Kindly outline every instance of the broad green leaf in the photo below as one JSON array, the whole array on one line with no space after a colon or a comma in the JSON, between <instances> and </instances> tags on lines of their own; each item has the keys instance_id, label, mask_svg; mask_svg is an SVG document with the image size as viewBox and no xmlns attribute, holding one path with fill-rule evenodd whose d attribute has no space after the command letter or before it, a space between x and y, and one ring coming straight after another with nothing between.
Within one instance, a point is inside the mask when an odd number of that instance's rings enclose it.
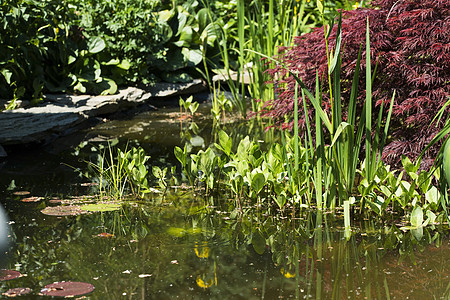
<instances>
[{"instance_id":1,"label":"broad green leaf","mask_svg":"<svg viewBox=\"0 0 450 300\"><path fill-rule=\"evenodd\" d=\"M203 56L200 50L199 49L195 50L195 49L192 50L187 48L183 48L182 51L181 51L184 58L184 62L188 65L186 66L195 66L199 64L202 61L203 57Z\"/></svg>"},{"instance_id":2,"label":"broad green leaf","mask_svg":"<svg viewBox=\"0 0 450 300\"><path fill-rule=\"evenodd\" d=\"M257 253L261 255L265 252L266 241L258 228L253 234L252 237L252 244L255 251Z\"/></svg>"},{"instance_id":3,"label":"broad green leaf","mask_svg":"<svg viewBox=\"0 0 450 300\"><path fill-rule=\"evenodd\" d=\"M103 78L101 82L98 84L100 89L102 89L101 93L99 94L104 95L111 95L116 93L118 88L117 85L114 80L105 78Z\"/></svg>"},{"instance_id":4,"label":"broad green leaf","mask_svg":"<svg viewBox=\"0 0 450 300\"><path fill-rule=\"evenodd\" d=\"M13 74L12 72L7 69L3 69L2 68L1 73L4 77L7 83L10 84L11 84L11 77Z\"/></svg>"},{"instance_id":5,"label":"broad green leaf","mask_svg":"<svg viewBox=\"0 0 450 300\"><path fill-rule=\"evenodd\" d=\"M192 41L193 37L193 31L192 27L188 26L184 28L183 29L180 36L179 41L181 41L183 42L182 46L190 47L189 46Z\"/></svg>"},{"instance_id":6,"label":"broad green leaf","mask_svg":"<svg viewBox=\"0 0 450 300\"><path fill-rule=\"evenodd\" d=\"M279 194L275 199L275 201L281 210L282 207L283 208L286 203L286 196L283 194Z\"/></svg>"},{"instance_id":7,"label":"broad green leaf","mask_svg":"<svg viewBox=\"0 0 450 300\"><path fill-rule=\"evenodd\" d=\"M422 226L415 228L411 229L412 236L413 235L416 239L416 240L420 241L422 239L423 235L423 227Z\"/></svg>"},{"instance_id":8,"label":"broad green leaf","mask_svg":"<svg viewBox=\"0 0 450 300\"><path fill-rule=\"evenodd\" d=\"M427 210L426 213L428 223L426 224L431 224L435 223L436 217L437 217L431 210Z\"/></svg>"},{"instance_id":9,"label":"broad green leaf","mask_svg":"<svg viewBox=\"0 0 450 300\"><path fill-rule=\"evenodd\" d=\"M124 59L116 66L124 70L129 70L131 66L131 64L128 60Z\"/></svg>"},{"instance_id":10,"label":"broad green leaf","mask_svg":"<svg viewBox=\"0 0 450 300\"><path fill-rule=\"evenodd\" d=\"M257 174L253 175L251 183L251 188L256 192L254 193L259 194L266 182L264 175L261 173L255 173Z\"/></svg>"},{"instance_id":11,"label":"broad green leaf","mask_svg":"<svg viewBox=\"0 0 450 300\"><path fill-rule=\"evenodd\" d=\"M175 146L174 151L175 156L177 159L182 165L184 168L186 165L186 146L185 144L184 151L179 147L177 146Z\"/></svg>"},{"instance_id":12,"label":"broad green leaf","mask_svg":"<svg viewBox=\"0 0 450 300\"><path fill-rule=\"evenodd\" d=\"M411 214L410 222L413 227L418 227L422 226L423 220L423 212L421 207L420 206L416 206L413 210Z\"/></svg>"},{"instance_id":13,"label":"broad green leaf","mask_svg":"<svg viewBox=\"0 0 450 300\"><path fill-rule=\"evenodd\" d=\"M98 37L93 37L95 38L91 38L88 43L88 48L90 53L95 54L101 52L106 46L105 42L102 38Z\"/></svg>"},{"instance_id":14,"label":"broad green leaf","mask_svg":"<svg viewBox=\"0 0 450 300\"><path fill-rule=\"evenodd\" d=\"M119 59L111 59L108 61L101 62L102 65L106 65L109 66L113 65L117 65L121 62L120 61Z\"/></svg>"},{"instance_id":15,"label":"broad green leaf","mask_svg":"<svg viewBox=\"0 0 450 300\"><path fill-rule=\"evenodd\" d=\"M440 193L438 189L436 187L432 186L425 194L425 200L426 198L427 202L432 203L437 205L439 202L440 197Z\"/></svg>"},{"instance_id":16,"label":"broad green leaf","mask_svg":"<svg viewBox=\"0 0 450 300\"><path fill-rule=\"evenodd\" d=\"M174 15L174 11L172 10L163 10L158 12L159 21L165 23L169 21L172 17Z\"/></svg>"},{"instance_id":17,"label":"broad green leaf","mask_svg":"<svg viewBox=\"0 0 450 300\"><path fill-rule=\"evenodd\" d=\"M208 26L209 20L209 16L208 9L204 8L203 8L199 10L196 17L197 17L197 19L199 27L199 33L202 33L207 26Z\"/></svg>"}]
</instances>

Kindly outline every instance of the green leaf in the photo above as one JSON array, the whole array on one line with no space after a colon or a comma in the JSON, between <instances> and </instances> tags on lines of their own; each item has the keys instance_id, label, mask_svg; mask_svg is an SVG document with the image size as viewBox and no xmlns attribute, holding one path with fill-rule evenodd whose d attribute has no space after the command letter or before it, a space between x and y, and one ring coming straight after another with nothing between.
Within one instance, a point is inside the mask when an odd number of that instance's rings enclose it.
<instances>
[{"instance_id":1,"label":"green leaf","mask_svg":"<svg viewBox=\"0 0 450 300\"><path fill-rule=\"evenodd\" d=\"M7 84L11 84L11 77L13 74L10 70L6 69L2 69L1 72L1 73L4 77L7 83Z\"/></svg>"},{"instance_id":2,"label":"green leaf","mask_svg":"<svg viewBox=\"0 0 450 300\"><path fill-rule=\"evenodd\" d=\"M425 200L426 198L427 202L432 203L437 205L439 202L440 197L440 193L438 189L436 187L432 186L425 194Z\"/></svg>"},{"instance_id":3,"label":"green leaf","mask_svg":"<svg viewBox=\"0 0 450 300\"><path fill-rule=\"evenodd\" d=\"M232 142L232 140L225 131L221 130L219 133L219 139L220 147L219 149L223 151L227 156L229 156L231 152Z\"/></svg>"},{"instance_id":4,"label":"green leaf","mask_svg":"<svg viewBox=\"0 0 450 300\"><path fill-rule=\"evenodd\" d=\"M169 21L174 15L174 11L172 10L163 10L158 12L159 21L165 23Z\"/></svg>"},{"instance_id":5,"label":"green leaf","mask_svg":"<svg viewBox=\"0 0 450 300\"><path fill-rule=\"evenodd\" d=\"M324 13L324 7L321 0L318 0L316 1L318 9L321 15L322 14Z\"/></svg>"},{"instance_id":6,"label":"green leaf","mask_svg":"<svg viewBox=\"0 0 450 300\"><path fill-rule=\"evenodd\" d=\"M411 214L410 222L413 227L418 227L422 226L423 220L423 212L421 207L420 206L416 206L413 210Z\"/></svg>"},{"instance_id":7,"label":"green leaf","mask_svg":"<svg viewBox=\"0 0 450 300\"><path fill-rule=\"evenodd\" d=\"M449 187L450 185L450 139L446 139L448 140L445 143L445 145L443 153L443 169L445 176Z\"/></svg>"},{"instance_id":8,"label":"green leaf","mask_svg":"<svg viewBox=\"0 0 450 300\"><path fill-rule=\"evenodd\" d=\"M427 218L428 223L426 224L431 224L435 223L436 217L437 217L431 210L427 210L426 212Z\"/></svg>"},{"instance_id":9,"label":"green leaf","mask_svg":"<svg viewBox=\"0 0 450 300\"><path fill-rule=\"evenodd\" d=\"M257 253L261 255L265 252L266 241L258 228L253 234L252 237L252 244L255 251Z\"/></svg>"},{"instance_id":10,"label":"green leaf","mask_svg":"<svg viewBox=\"0 0 450 300\"><path fill-rule=\"evenodd\" d=\"M111 95L116 93L118 88L117 85L114 80L106 78L102 78L102 81L99 83L97 85L100 90L103 90L99 93L102 95Z\"/></svg>"},{"instance_id":11,"label":"green leaf","mask_svg":"<svg viewBox=\"0 0 450 300\"><path fill-rule=\"evenodd\" d=\"M184 168L186 165L186 159L187 155L186 153L187 151L186 146L185 144L184 151L179 147L177 146L175 146L174 151L175 156L177 159L182 165Z\"/></svg>"},{"instance_id":12,"label":"green leaf","mask_svg":"<svg viewBox=\"0 0 450 300\"><path fill-rule=\"evenodd\" d=\"M283 208L286 203L286 197L284 193L283 194L279 194L275 199L275 201L281 210L282 207Z\"/></svg>"},{"instance_id":13,"label":"green leaf","mask_svg":"<svg viewBox=\"0 0 450 300\"><path fill-rule=\"evenodd\" d=\"M422 226L420 227L411 229L412 236L413 235L416 239L416 240L420 241L422 239L423 235L423 228Z\"/></svg>"},{"instance_id":14,"label":"green leaf","mask_svg":"<svg viewBox=\"0 0 450 300\"><path fill-rule=\"evenodd\" d=\"M124 70L129 70L131 66L131 64L128 60L124 59L116 66Z\"/></svg>"},{"instance_id":15,"label":"green leaf","mask_svg":"<svg viewBox=\"0 0 450 300\"><path fill-rule=\"evenodd\" d=\"M102 38L98 37L93 37L95 38L91 38L88 43L88 48L90 53L95 54L101 52L106 46L105 42Z\"/></svg>"},{"instance_id":16,"label":"green leaf","mask_svg":"<svg viewBox=\"0 0 450 300\"><path fill-rule=\"evenodd\" d=\"M264 175L261 173L255 173L257 174L253 175L251 183L251 188L257 193L255 194L259 194L266 182Z\"/></svg>"},{"instance_id":17,"label":"green leaf","mask_svg":"<svg viewBox=\"0 0 450 300\"><path fill-rule=\"evenodd\" d=\"M341 27L341 17L340 15L337 31L336 44L333 57L328 71L329 74L332 74L335 68L337 63L340 56L341 42L341 36L342 32Z\"/></svg>"},{"instance_id":18,"label":"green leaf","mask_svg":"<svg viewBox=\"0 0 450 300\"><path fill-rule=\"evenodd\" d=\"M191 42L192 42L193 36L193 32L192 27L188 26L184 28L183 29L180 36L179 41L181 41L183 42L182 46L184 46L189 47Z\"/></svg>"},{"instance_id":19,"label":"green leaf","mask_svg":"<svg viewBox=\"0 0 450 300\"><path fill-rule=\"evenodd\" d=\"M209 22L209 18L208 9L204 8L203 8L199 10L196 17L197 17L198 24L199 28L199 32L202 33L206 27L207 27Z\"/></svg>"}]
</instances>

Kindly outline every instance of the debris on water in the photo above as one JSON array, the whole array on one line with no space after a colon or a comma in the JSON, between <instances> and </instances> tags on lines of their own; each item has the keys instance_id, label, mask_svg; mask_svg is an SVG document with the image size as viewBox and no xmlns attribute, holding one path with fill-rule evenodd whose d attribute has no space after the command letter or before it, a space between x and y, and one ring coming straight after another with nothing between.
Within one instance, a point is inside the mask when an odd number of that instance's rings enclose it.
<instances>
[{"instance_id":1,"label":"debris on water","mask_svg":"<svg viewBox=\"0 0 450 300\"><path fill-rule=\"evenodd\" d=\"M1 294L8 297L13 297L25 295L31 293L31 289L29 288L13 288Z\"/></svg>"},{"instance_id":2,"label":"debris on water","mask_svg":"<svg viewBox=\"0 0 450 300\"><path fill-rule=\"evenodd\" d=\"M102 232L104 233L100 233L96 235L97 237L104 238L111 238L115 236L114 234L109 234L111 233Z\"/></svg>"},{"instance_id":3,"label":"debris on water","mask_svg":"<svg viewBox=\"0 0 450 300\"><path fill-rule=\"evenodd\" d=\"M90 182L86 183L82 183L79 185L83 187L98 186L98 183L93 182Z\"/></svg>"},{"instance_id":4,"label":"debris on water","mask_svg":"<svg viewBox=\"0 0 450 300\"><path fill-rule=\"evenodd\" d=\"M61 282L56 282L52 284L47 285L40 291L40 295L66 297L66 298L78 296L87 294L92 292L95 288L93 284L82 282L63 281Z\"/></svg>"},{"instance_id":5,"label":"debris on water","mask_svg":"<svg viewBox=\"0 0 450 300\"><path fill-rule=\"evenodd\" d=\"M0 271L0 281L12 280L13 279L21 277L22 275L19 271L13 270L3 269L1 270Z\"/></svg>"}]
</instances>

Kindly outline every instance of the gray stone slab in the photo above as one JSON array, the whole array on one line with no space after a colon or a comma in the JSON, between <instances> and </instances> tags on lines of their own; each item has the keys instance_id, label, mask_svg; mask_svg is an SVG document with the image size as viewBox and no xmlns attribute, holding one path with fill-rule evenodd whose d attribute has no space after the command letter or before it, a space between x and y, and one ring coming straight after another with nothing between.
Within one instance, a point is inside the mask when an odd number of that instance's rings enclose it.
<instances>
[{"instance_id":1,"label":"gray stone slab","mask_svg":"<svg viewBox=\"0 0 450 300\"><path fill-rule=\"evenodd\" d=\"M88 119L93 117L107 115L136 106L150 100L151 98L170 97L185 94L191 94L205 90L201 80L194 80L193 82L179 84L161 83L147 89L142 89L131 87L119 90L117 94L113 95L98 96L61 94L59 95L45 95L45 101L38 106L21 108L13 110L0 112L0 145L13 145L46 141L52 137L61 135Z\"/></svg>"}]
</instances>

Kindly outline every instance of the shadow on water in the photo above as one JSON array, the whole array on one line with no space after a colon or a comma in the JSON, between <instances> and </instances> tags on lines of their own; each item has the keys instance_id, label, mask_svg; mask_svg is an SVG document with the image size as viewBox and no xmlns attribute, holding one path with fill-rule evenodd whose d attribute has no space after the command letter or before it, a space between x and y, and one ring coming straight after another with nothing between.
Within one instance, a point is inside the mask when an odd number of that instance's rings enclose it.
<instances>
[{"instance_id":1,"label":"shadow on water","mask_svg":"<svg viewBox=\"0 0 450 300\"><path fill-rule=\"evenodd\" d=\"M17 287L30 287L33 293L25 299L37 299L39 291L47 284L57 281L80 281L95 284L95 291L89 295L90 299L268 299L287 298L310 299L450 299L450 242L448 229L424 230L423 238L418 242L410 232L402 232L397 226L384 224L377 219L365 220L353 225L351 238L346 238L342 218L329 213L304 212L301 217L292 218L286 211L281 215L244 206L241 214L228 199L201 199L188 190L164 195L152 194L144 201L127 201L120 210L64 217L43 215L40 210L53 205L51 197L59 194L68 195L84 194L86 190L72 183L83 181L72 170L61 162L80 167L84 164L80 161L97 153L95 149L111 137L118 137L118 144L134 143L144 147L152 157L154 164L175 164L172 147L182 144L184 137L180 133L180 126L189 126L179 120L175 109L151 116L147 113L135 116L132 121L120 120L105 123L85 132L82 140L90 142L57 155L46 153L37 160L33 157L19 161L15 168L10 160L4 166L1 198L11 221L11 247L8 268L17 270L27 276L8 281L0 281L0 292ZM201 148L201 140L207 146L213 141L206 134L211 131L210 121L196 120L199 128L190 129L190 135L202 137L199 143L191 146ZM42 201L34 203L21 202L22 197L6 190L13 178L16 189L28 189L33 195L46 197ZM246 127L233 122L238 136L245 135Z\"/></svg>"}]
</instances>

